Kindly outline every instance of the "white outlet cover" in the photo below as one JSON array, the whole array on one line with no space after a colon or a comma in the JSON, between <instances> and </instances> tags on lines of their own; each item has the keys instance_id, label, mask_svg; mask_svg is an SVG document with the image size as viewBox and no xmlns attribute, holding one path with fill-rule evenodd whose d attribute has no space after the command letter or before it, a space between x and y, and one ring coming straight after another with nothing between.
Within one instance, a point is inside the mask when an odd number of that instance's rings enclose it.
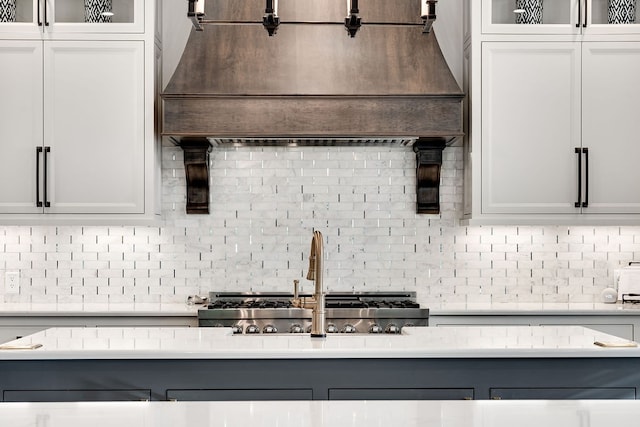
<instances>
[{"instance_id":1,"label":"white outlet cover","mask_svg":"<svg viewBox=\"0 0 640 427\"><path fill-rule=\"evenodd\" d=\"M20 289L19 276L19 272L12 271L5 272L4 282L5 294L19 294Z\"/></svg>"}]
</instances>

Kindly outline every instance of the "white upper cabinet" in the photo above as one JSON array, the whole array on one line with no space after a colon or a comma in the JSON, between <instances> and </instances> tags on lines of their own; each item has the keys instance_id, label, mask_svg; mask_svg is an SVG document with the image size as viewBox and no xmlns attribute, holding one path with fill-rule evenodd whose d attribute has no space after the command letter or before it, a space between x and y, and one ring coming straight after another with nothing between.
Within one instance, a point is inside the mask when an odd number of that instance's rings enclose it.
<instances>
[{"instance_id":1,"label":"white upper cabinet","mask_svg":"<svg viewBox=\"0 0 640 427\"><path fill-rule=\"evenodd\" d=\"M542 23L514 23L514 10L519 14L543 2L539 0L468 0L471 14L470 62L465 69L470 105L467 119L471 118L465 146L465 210L463 217L473 224L640 224L640 192L634 190L635 183L640 181L640 140L637 101L640 97L640 25L636 24L636 1L564 0L544 0ZM609 4L623 8L611 13L626 23L609 23Z\"/></svg>"},{"instance_id":2,"label":"white upper cabinet","mask_svg":"<svg viewBox=\"0 0 640 427\"><path fill-rule=\"evenodd\" d=\"M0 0L0 32L18 34L38 34L46 36L51 36L57 33L140 33L144 32L144 0Z\"/></svg>"},{"instance_id":3,"label":"white upper cabinet","mask_svg":"<svg viewBox=\"0 0 640 427\"><path fill-rule=\"evenodd\" d=\"M640 19L635 18L633 13L637 6L637 0L482 0L482 33L511 34L593 34L640 33Z\"/></svg>"},{"instance_id":4,"label":"white upper cabinet","mask_svg":"<svg viewBox=\"0 0 640 427\"><path fill-rule=\"evenodd\" d=\"M159 88L155 81L155 69L160 69L160 44L154 29L155 1L137 0L16 0L16 13L10 17L0 14L6 22L0 23L0 147L0 224L147 224L159 219L159 175L160 141L156 124ZM92 2L110 4L114 14L111 22L85 23L84 5ZM133 31L137 29L145 32L117 34L118 31ZM1 6L13 0L0 0Z\"/></svg>"}]
</instances>

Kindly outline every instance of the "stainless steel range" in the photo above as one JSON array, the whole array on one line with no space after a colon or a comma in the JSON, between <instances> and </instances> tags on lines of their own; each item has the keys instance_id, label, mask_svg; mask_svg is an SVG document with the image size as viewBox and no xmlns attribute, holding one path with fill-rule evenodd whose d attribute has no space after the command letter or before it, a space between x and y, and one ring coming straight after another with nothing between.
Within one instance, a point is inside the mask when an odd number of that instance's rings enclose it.
<instances>
[{"instance_id":1,"label":"stainless steel range","mask_svg":"<svg viewBox=\"0 0 640 427\"><path fill-rule=\"evenodd\" d=\"M312 310L296 307L294 294L282 293L245 293L209 292L209 304L198 311L199 326L210 327L232 327L235 334L306 333L311 332ZM404 326L428 326L429 309L420 308L416 300L416 292L373 292L369 293L327 293L325 297L326 317L326 333L383 333L398 334ZM307 298L311 295L300 294L299 298Z\"/></svg>"}]
</instances>

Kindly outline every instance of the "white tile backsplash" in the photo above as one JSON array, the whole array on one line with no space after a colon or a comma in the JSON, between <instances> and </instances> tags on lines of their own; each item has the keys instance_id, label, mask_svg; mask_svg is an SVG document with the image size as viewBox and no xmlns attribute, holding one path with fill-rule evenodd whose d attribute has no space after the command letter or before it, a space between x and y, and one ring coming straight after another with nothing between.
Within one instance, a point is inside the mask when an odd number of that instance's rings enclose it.
<instances>
[{"instance_id":1,"label":"white tile backsplash","mask_svg":"<svg viewBox=\"0 0 640 427\"><path fill-rule=\"evenodd\" d=\"M329 291L415 289L421 302L594 302L605 287L613 286L613 270L640 257L640 227L613 227L519 226L467 227L458 225L459 211L462 205L462 147L446 147L441 176L441 215L415 215L415 155L410 148L386 147L348 148L214 148L210 157L210 215L186 215L184 172L181 149L166 144L163 151L163 227L91 227L69 226L0 227L0 270L20 270L21 278L20 295L4 295L0 286L0 301L64 302L183 302L189 294L205 294L210 290L291 291L293 279L300 279L304 291L312 291L313 284L305 280L312 229L322 230L325 238L325 283Z\"/></svg>"}]
</instances>

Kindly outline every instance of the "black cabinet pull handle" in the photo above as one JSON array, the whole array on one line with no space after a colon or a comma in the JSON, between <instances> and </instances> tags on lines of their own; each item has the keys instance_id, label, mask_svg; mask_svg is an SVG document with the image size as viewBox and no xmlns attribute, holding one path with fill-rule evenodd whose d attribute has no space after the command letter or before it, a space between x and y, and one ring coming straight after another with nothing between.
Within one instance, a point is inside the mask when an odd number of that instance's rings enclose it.
<instances>
[{"instance_id":1,"label":"black cabinet pull handle","mask_svg":"<svg viewBox=\"0 0 640 427\"><path fill-rule=\"evenodd\" d=\"M583 27L587 27L587 23L588 19L587 17L588 13L588 8L586 2L588 0L585 0L584 17Z\"/></svg>"},{"instance_id":2,"label":"black cabinet pull handle","mask_svg":"<svg viewBox=\"0 0 640 427\"><path fill-rule=\"evenodd\" d=\"M581 202L582 190L582 165L581 148L577 147L576 146L575 151L575 152L578 156L578 195L577 202L575 202L574 207L576 208L580 208L582 204Z\"/></svg>"},{"instance_id":3,"label":"black cabinet pull handle","mask_svg":"<svg viewBox=\"0 0 640 427\"><path fill-rule=\"evenodd\" d=\"M49 26L49 22L47 16L47 0L43 0L44 4L44 24L45 26Z\"/></svg>"},{"instance_id":4,"label":"black cabinet pull handle","mask_svg":"<svg viewBox=\"0 0 640 427\"><path fill-rule=\"evenodd\" d=\"M48 184L47 159L48 158L47 154L51 151L50 147L46 146L45 148L44 146L44 165L43 169L44 179L43 191L44 193L44 207L50 207L50 203L47 196Z\"/></svg>"},{"instance_id":5,"label":"black cabinet pull handle","mask_svg":"<svg viewBox=\"0 0 640 427\"><path fill-rule=\"evenodd\" d=\"M584 153L585 159L585 196L583 204L582 202L582 207L588 207L589 191L589 152L588 148L583 148L582 151Z\"/></svg>"},{"instance_id":6,"label":"black cabinet pull handle","mask_svg":"<svg viewBox=\"0 0 640 427\"><path fill-rule=\"evenodd\" d=\"M40 0L38 0L37 5L37 22L38 26L42 26L41 13L41 4Z\"/></svg>"},{"instance_id":7,"label":"black cabinet pull handle","mask_svg":"<svg viewBox=\"0 0 640 427\"><path fill-rule=\"evenodd\" d=\"M36 147L36 206L38 207L42 207L43 205L42 201L40 199L40 153L42 153L43 149L41 146L37 146L39 147Z\"/></svg>"},{"instance_id":8,"label":"black cabinet pull handle","mask_svg":"<svg viewBox=\"0 0 640 427\"><path fill-rule=\"evenodd\" d=\"M576 28L580 28L582 20L582 4L583 0L578 0L578 15L576 23Z\"/></svg>"}]
</instances>

